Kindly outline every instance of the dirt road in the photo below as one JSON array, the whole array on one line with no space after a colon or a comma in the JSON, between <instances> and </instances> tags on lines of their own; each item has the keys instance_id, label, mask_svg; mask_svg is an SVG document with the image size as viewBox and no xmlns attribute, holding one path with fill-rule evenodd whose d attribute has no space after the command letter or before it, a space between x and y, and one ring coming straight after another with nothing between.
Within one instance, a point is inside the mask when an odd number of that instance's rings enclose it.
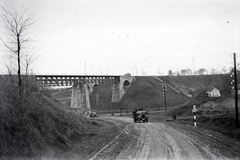
<instances>
[{"instance_id":1,"label":"dirt road","mask_svg":"<svg viewBox=\"0 0 240 160\"><path fill-rule=\"evenodd\" d=\"M240 159L240 143L216 132L208 130L201 128L195 128L189 125L172 122L152 123L133 123L131 118L124 117L110 117L108 118L103 118L114 123L122 129L122 136L127 135L128 137L125 142L123 138L119 139L120 135L113 140L119 143L113 142L108 145L94 156L92 159L160 159L185 159L190 159L188 160L197 159ZM109 152L114 152L118 154L109 158ZM120 143L124 143L124 147L120 148L116 146L122 144ZM117 148L119 152L116 151Z\"/></svg>"}]
</instances>

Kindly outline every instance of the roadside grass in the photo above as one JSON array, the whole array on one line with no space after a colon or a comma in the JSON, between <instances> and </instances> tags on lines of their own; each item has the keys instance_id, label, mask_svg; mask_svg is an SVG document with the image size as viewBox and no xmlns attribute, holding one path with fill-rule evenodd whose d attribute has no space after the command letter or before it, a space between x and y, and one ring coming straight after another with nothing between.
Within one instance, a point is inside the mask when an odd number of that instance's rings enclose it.
<instances>
[{"instance_id":1,"label":"roadside grass","mask_svg":"<svg viewBox=\"0 0 240 160\"><path fill-rule=\"evenodd\" d=\"M106 140L102 148L105 146L108 144L110 144L109 146L108 146L97 155L97 159L116 159L123 150L127 150L130 144L135 144L137 140L136 139L132 134L126 134L122 131L125 125L123 124L117 127L116 125L110 122L104 121L102 122L105 123L109 123L114 126L109 127L107 132L105 130L106 134L102 133L100 134L102 138L102 139L106 139L108 137L110 138L111 144L108 141L106 144ZM139 133L134 132L133 134L136 135ZM95 150L100 150L101 148L97 149L95 147ZM115 136L110 136L108 135L113 135ZM88 158L92 158L92 156ZM118 130L115 130L116 129ZM103 136L105 137L102 137Z\"/></svg>"},{"instance_id":2,"label":"roadside grass","mask_svg":"<svg viewBox=\"0 0 240 160\"><path fill-rule=\"evenodd\" d=\"M197 115L197 127L209 129L216 131L231 138L233 138L237 140L238 141L240 141L240 127L238 128L235 127L235 115L232 113L226 114L228 113L222 113L218 115ZM177 119L175 120L172 119L172 116L163 114L164 113L158 114L160 113L151 113L153 114L149 114L149 122L165 122L163 123L170 121L175 123L179 123L186 124L194 126L193 119L193 115L191 116L177 116Z\"/></svg>"},{"instance_id":3,"label":"roadside grass","mask_svg":"<svg viewBox=\"0 0 240 160\"><path fill-rule=\"evenodd\" d=\"M209 129L211 129L227 136L235 139L239 141L240 141L240 128L236 128L235 126L236 118L235 120L234 103L234 99L230 97L231 98L227 97L223 98L219 98L214 100L208 101L207 100L203 102L197 106L198 111L197 112L197 126ZM188 105L186 106L182 106L172 107L172 108L168 110L167 115L163 113L159 114L160 113L156 113L149 115L149 121L156 122L160 122L171 121L181 123L193 125L193 116L192 111L193 107L192 105ZM172 115L177 115L177 120L175 121L172 119Z\"/></svg>"},{"instance_id":4,"label":"roadside grass","mask_svg":"<svg viewBox=\"0 0 240 160\"><path fill-rule=\"evenodd\" d=\"M224 114L226 115L210 116L197 116L197 126L200 127L210 129L218 132L231 138L233 138L239 141L240 141L240 127L236 128L235 121L236 120L233 114ZM193 126L193 119L191 118L186 119L178 120L177 122L189 124L192 124Z\"/></svg>"},{"instance_id":5,"label":"roadside grass","mask_svg":"<svg viewBox=\"0 0 240 160\"><path fill-rule=\"evenodd\" d=\"M77 141L73 142L74 147L70 150L66 151L62 151L53 157L46 155L47 156L46 158L66 159L89 159L92 157L100 150L115 138L119 133L119 129L112 123L104 121L98 120L97 119L92 121L98 125L98 127L92 127L91 126L90 131L83 136L81 141L80 143Z\"/></svg>"}]
</instances>

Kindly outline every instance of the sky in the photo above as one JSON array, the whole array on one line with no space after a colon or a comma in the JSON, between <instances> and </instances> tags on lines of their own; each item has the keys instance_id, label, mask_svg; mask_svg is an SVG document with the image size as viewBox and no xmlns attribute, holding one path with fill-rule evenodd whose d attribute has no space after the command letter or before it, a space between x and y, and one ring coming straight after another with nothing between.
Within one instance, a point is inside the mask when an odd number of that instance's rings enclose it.
<instances>
[{"instance_id":1,"label":"sky","mask_svg":"<svg viewBox=\"0 0 240 160\"><path fill-rule=\"evenodd\" d=\"M6 9L20 11L23 7L27 9L27 12L34 15L35 22L29 29L28 34L35 40L28 44L28 48L33 48L37 49L38 58L31 64L30 68L34 74L57 74L98 75L122 75L128 73L135 75L166 75L170 69L174 72L189 68L195 71L204 68L209 71L213 68L220 71L224 67L228 69L233 66L233 53L240 54L240 0L1 0L0 5ZM0 44L0 74L6 73L6 64L14 67L15 60L10 60L6 55L10 54L4 48L3 44ZM0 36L5 36L6 32L1 24L0 31Z\"/></svg>"}]
</instances>

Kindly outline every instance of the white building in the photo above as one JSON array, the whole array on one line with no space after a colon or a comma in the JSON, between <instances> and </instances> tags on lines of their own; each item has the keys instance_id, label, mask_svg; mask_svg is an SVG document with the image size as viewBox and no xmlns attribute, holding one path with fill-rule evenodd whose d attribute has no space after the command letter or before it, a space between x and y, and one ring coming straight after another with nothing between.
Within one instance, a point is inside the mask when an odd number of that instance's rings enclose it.
<instances>
[{"instance_id":1,"label":"white building","mask_svg":"<svg viewBox=\"0 0 240 160\"><path fill-rule=\"evenodd\" d=\"M213 87L208 91L205 93L210 97L220 97L221 96L220 92L217 88Z\"/></svg>"}]
</instances>

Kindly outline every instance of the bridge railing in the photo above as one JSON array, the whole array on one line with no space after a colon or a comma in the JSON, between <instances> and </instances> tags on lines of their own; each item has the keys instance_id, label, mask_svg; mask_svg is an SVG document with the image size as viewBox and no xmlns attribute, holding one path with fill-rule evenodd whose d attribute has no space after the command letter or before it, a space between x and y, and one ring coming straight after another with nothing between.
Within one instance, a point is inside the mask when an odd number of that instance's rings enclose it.
<instances>
[{"instance_id":1,"label":"bridge railing","mask_svg":"<svg viewBox=\"0 0 240 160\"><path fill-rule=\"evenodd\" d=\"M84 75L86 76L72 75L73 76L65 75L35 75L36 83L40 86L44 87L45 86L73 86L74 83L98 83L96 84L103 83L110 83L119 82L120 80L120 76L90 76Z\"/></svg>"},{"instance_id":2,"label":"bridge railing","mask_svg":"<svg viewBox=\"0 0 240 160\"><path fill-rule=\"evenodd\" d=\"M116 83L120 81L120 76L114 76L108 75L104 76L104 75L99 76L95 75L21 75L21 77L29 77L32 79L33 83L36 83L38 87L50 88L51 87L68 87L73 86L74 83L93 83L97 84L104 83ZM17 75L0 75L1 78L7 80L7 79L16 77L17 79Z\"/></svg>"}]
</instances>

